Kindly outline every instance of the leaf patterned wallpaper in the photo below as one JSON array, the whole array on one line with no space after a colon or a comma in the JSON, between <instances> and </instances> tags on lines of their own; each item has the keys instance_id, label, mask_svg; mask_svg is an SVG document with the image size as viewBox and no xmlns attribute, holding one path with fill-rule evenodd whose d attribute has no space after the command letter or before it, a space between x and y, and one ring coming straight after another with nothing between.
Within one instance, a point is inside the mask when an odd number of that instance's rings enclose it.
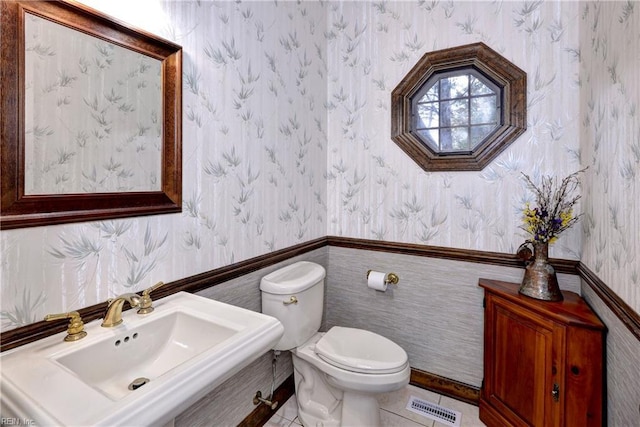
<instances>
[{"instance_id":1,"label":"leaf patterned wallpaper","mask_svg":"<svg viewBox=\"0 0 640 427\"><path fill-rule=\"evenodd\" d=\"M125 291L138 291L160 280L175 280L326 235L335 235L512 253L525 238L519 227L522 205L533 198L523 183L521 171L538 180L542 174L567 175L585 165L591 165L585 184L586 222L564 233L551 249L551 256L583 260L630 305L640 312L637 278L638 197L636 144L640 135L636 110L637 100L638 11L631 2L600 3L541 1L362 1L344 2L144 1L145 13L117 6L127 2L84 1L89 5L184 46L183 103L184 201L182 214L3 231L1 238L2 330L40 320L44 314L91 305ZM424 52L482 40L528 73L528 131L482 172L425 173L390 140L390 92ZM603 50L614 55L602 64ZM636 38L624 45L625 34Z\"/></svg>"},{"instance_id":2,"label":"leaf patterned wallpaper","mask_svg":"<svg viewBox=\"0 0 640 427\"><path fill-rule=\"evenodd\" d=\"M527 201L533 201L521 174L525 171L535 182L543 175L556 174L562 177L580 168L579 59L579 8L576 2L501 2L416 1L410 2L344 2L330 5L327 36L329 66L327 107L329 116L327 177L329 234L433 245L513 253L526 238L521 226L522 209ZM528 77L527 111L528 130L482 172L425 173L390 140L390 93L425 52L482 41L525 71ZM565 233L551 249L552 257L580 258L580 229L574 228Z\"/></svg>"},{"instance_id":3,"label":"leaf patterned wallpaper","mask_svg":"<svg viewBox=\"0 0 640 427\"><path fill-rule=\"evenodd\" d=\"M582 262L640 314L640 116L640 13L640 2L620 2L598 2L581 4L580 11L582 69L581 74L581 100L580 119L583 150L582 162L590 167L584 187L585 215L582 225L584 240Z\"/></svg>"},{"instance_id":4,"label":"leaf patterned wallpaper","mask_svg":"<svg viewBox=\"0 0 640 427\"><path fill-rule=\"evenodd\" d=\"M176 280L326 235L326 109L326 80L325 5L315 2L110 1L88 0L84 3L133 25L173 41L183 47L183 213L177 214L2 231L1 239L1 318L3 331L40 320L47 313L62 312L91 305L124 292L139 291L159 281Z\"/></svg>"},{"instance_id":5,"label":"leaf patterned wallpaper","mask_svg":"<svg viewBox=\"0 0 640 427\"><path fill-rule=\"evenodd\" d=\"M327 44L329 62L328 91L328 234L512 253L525 238L520 226L522 205L532 199L522 180L522 171L537 181L541 175L556 175L559 179L585 166L591 166L583 177L582 223L562 234L551 248L551 256L581 260L636 311L640 313L640 240L640 123L637 110L640 103L640 11L636 2L626 1L597 2L573 1L425 1L407 2L332 2L328 15ZM482 172L425 173L390 141L390 92L425 52L480 41L484 42L528 73L528 130Z\"/></svg>"}]
</instances>

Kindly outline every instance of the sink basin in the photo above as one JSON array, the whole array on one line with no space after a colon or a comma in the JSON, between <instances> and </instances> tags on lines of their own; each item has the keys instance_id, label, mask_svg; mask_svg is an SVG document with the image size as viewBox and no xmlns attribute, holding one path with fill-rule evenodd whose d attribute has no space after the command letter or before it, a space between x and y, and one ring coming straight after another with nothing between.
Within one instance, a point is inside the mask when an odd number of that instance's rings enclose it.
<instances>
[{"instance_id":1,"label":"sink basin","mask_svg":"<svg viewBox=\"0 0 640 427\"><path fill-rule=\"evenodd\" d=\"M124 336L117 336L109 340L103 340L86 347L51 358L75 374L84 382L97 389L115 401L130 394L129 386L136 378L155 379L210 348L214 347L227 340L240 330L234 325L224 325L190 315L180 311L175 311L136 328L135 331L127 331Z\"/></svg>"},{"instance_id":2,"label":"sink basin","mask_svg":"<svg viewBox=\"0 0 640 427\"><path fill-rule=\"evenodd\" d=\"M123 313L124 323L114 328L101 328L99 319L86 325L87 337L77 342L63 342L64 332L0 354L1 371L0 376L2 416L34 421L37 426L86 425L161 425L169 421L203 396L273 347L284 331L279 321L269 316L184 292L180 292L154 302L155 309L151 314L139 315L133 309Z\"/></svg>"}]
</instances>

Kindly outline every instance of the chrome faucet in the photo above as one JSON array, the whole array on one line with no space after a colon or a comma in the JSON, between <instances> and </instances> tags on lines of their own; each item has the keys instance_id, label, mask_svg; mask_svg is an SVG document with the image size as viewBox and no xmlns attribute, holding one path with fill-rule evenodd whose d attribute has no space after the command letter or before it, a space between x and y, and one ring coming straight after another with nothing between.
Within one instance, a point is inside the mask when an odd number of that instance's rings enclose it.
<instances>
[{"instance_id":1,"label":"chrome faucet","mask_svg":"<svg viewBox=\"0 0 640 427\"><path fill-rule=\"evenodd\" d=\"M126 293L108 301L108 307L101 326L104 327L113 327L119 325L123 321L121 316L123 307L125 301L130 303L131 307L139 307L141 298L140 296L134 293Z\"/></svg>"}]
</instances>

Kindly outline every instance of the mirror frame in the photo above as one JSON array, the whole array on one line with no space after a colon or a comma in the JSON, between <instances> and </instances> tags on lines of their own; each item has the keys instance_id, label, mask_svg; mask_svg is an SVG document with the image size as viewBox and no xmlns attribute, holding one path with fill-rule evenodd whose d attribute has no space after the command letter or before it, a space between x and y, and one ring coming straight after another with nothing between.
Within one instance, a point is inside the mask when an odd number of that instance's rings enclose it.
<instances>
[{"instance_id":1,"label":"mirror frame","mask_svg":"<svg viewBox=\"0 0 640 427\"><path fill-rule=\"evenodd\" d=\"M18 0L2 0L1 4L0 79L2 86L0 97L0 138L1 181L0 228L7 229L156 214L182 212L182 48L178 45L137 29L86 6L69 0L40 1ZM75 30L161 61L161 79L163 111L161 183L161 191L25 195L25 39L25 16L27 12Z\"/></svg>"}]
</instances>

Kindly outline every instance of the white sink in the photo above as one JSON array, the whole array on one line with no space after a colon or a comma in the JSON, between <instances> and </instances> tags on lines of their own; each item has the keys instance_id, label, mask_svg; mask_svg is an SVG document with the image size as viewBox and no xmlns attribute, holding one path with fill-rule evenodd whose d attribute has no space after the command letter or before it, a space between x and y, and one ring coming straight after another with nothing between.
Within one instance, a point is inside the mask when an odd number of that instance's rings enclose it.
<instances>
[{"instance_id":1,"label":"white sink","mask_svg":"<svg viewBox=\"0 0 640 427\"><path fill-rule=\"evenodd\" d=\"M87 337L75 342L64 342L62 333L0 354L1 413L3 418L12 417L23 420L33 420L37 426L66 426L161 425L169 421L207 393L273 347L283 334L283 326L273 317L191 294L181 292L154 302L155 309L151 314L139 315L133 309L123 313L124 323L114 328L101 328L99 319L86 325Z\"/></svg>"}]
</instances>

